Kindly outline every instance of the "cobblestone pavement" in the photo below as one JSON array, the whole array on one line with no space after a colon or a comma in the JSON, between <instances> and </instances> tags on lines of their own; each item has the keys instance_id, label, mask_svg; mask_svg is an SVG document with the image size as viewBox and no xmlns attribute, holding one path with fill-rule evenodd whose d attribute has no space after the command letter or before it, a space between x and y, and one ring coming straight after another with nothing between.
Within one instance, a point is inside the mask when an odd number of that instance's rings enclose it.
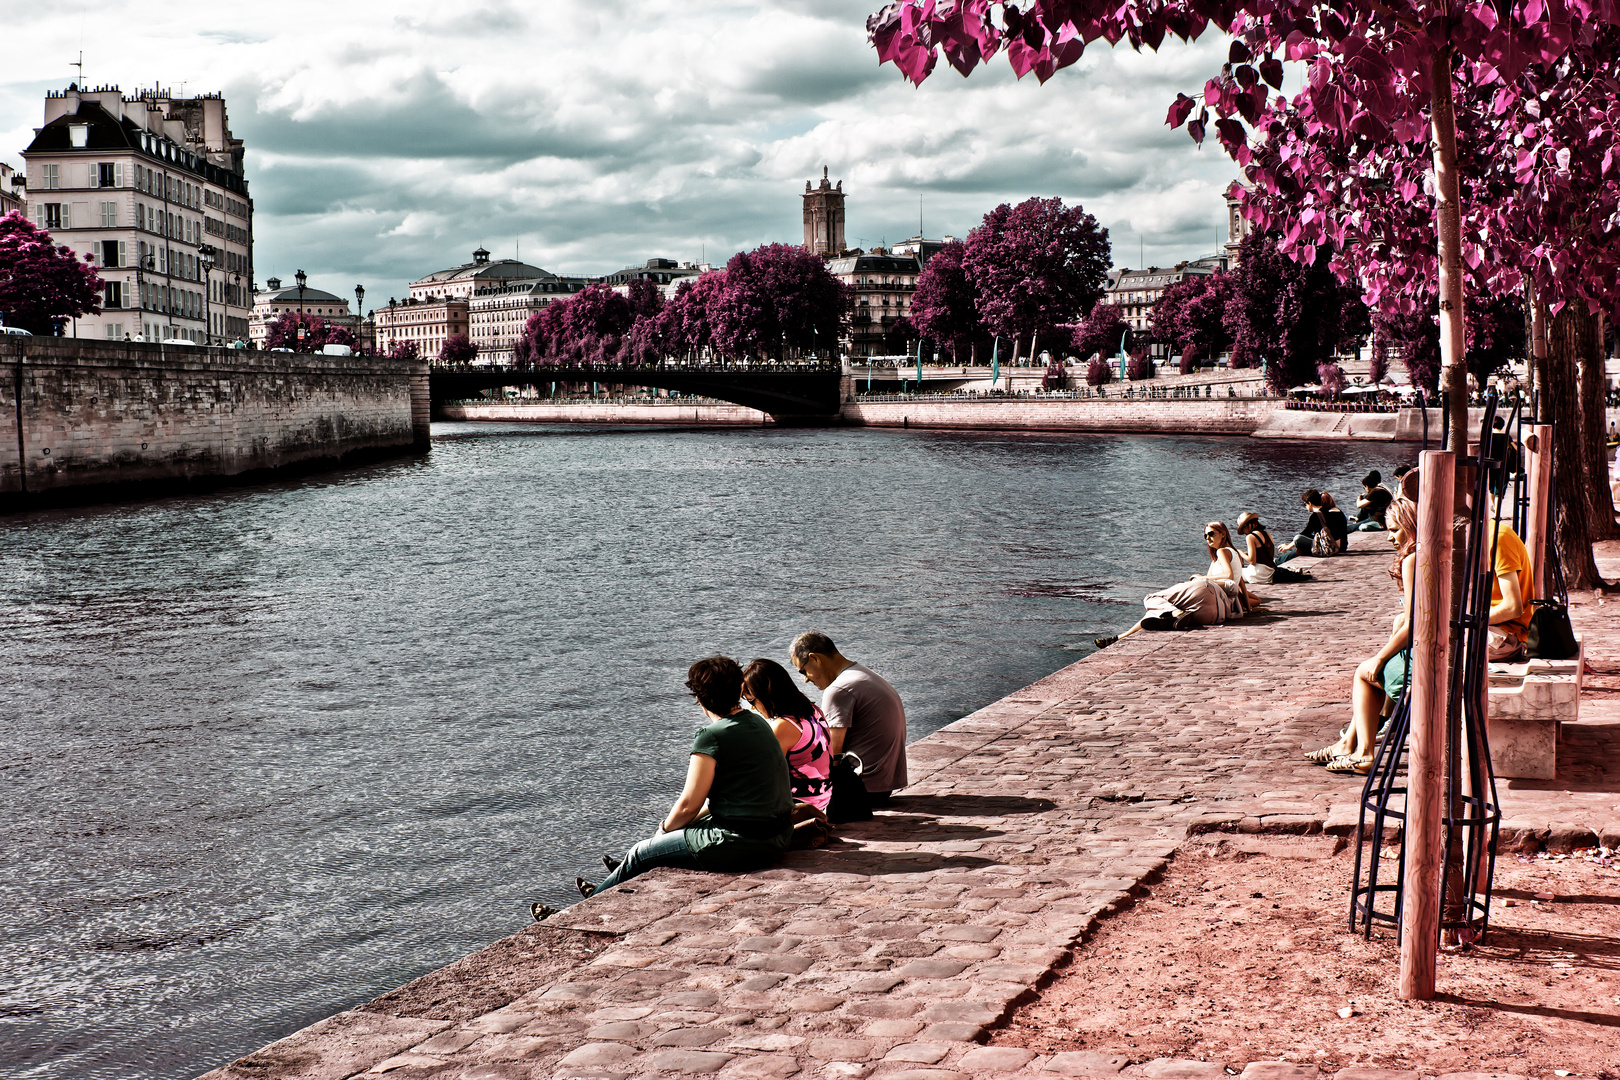
<instances>
[{"instance_id":1,"label":"cobblestone pavement","mask_svg":"<svg viewBox=\"0 0 1620 1080\"><path fill-rule=\"evenodd\" d=\"M369 1004L333 1017L211 1074L208 1080L369 1075L505 1080L693 1074L951 1080L962 1075L1216 1077L1239 1071L1248 1080L1316 1077L1315 1068L1281 1063L1146 1062L1074 1053L1049 1056L979 1042L1102 919L1163 867L1190 831L1314 832L1352 827L1360 782L1302 762L1301 751L1329 740L1344 722L1353 667L1381 643L1398 600L1382 535L1359 534L1351 553L1316 565L1314 583L1269 589L1267 611L1232 625L1182 634L1137 634L911 745L912 785L872 822L846 827L832 847L794 854L777 869L735 877L659 870L575 907ZM1608 692L1599 676L1580 723L1569 727L1557 782L1502 782L1513 845L1571 846L1620 837L1620 678ZM1620 602L1585 600L1575 610L1592 658L1611 657L1620 634ZM1416 1080L1417 1074L1342 1071L1340 1080Z\"/></svg>"}]
</instances>

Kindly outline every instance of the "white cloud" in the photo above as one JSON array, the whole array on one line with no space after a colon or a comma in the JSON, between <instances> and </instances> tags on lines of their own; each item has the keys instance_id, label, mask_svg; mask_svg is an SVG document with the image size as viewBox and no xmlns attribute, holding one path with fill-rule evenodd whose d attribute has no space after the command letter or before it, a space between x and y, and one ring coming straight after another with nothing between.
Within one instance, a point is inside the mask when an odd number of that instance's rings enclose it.
<instances>
[{"instance_id":1,"label":"white cloud","mask_svg":"<svg viewBox=\"0 0 1620 1080\"><path fill-rule=\"evenodd\" d=\"M892 67L879 68L864 39L864 18L877 1L575 0L316 4L305 0L212 9L199 29L196 9L122 3L29 5L0 0L0 23L31 48L14 51L0 80L0 155L16 163L39 120L44 89L66 86L82 46L87 81L137 89L157 77L175 91L224 91L236 136L244 139L256 213L258 279L301 268L340 292L356 279L381 303L416 276L462 260L478 243L564 273L600 273L653 256L722 259L742 246L799 239L799 193L825 164L848 191L848 233L870 245L915 233L920 195L928 233L964 235L995 204L1041 194L1083 204L1113 231L1119 263L1135 265L1142 236L1149 261L1168 262L1209 252L1225 217L1220 192L1237 170L1213 144L1200 151L1162 121L1176 90L1196 91L1224 58L1225 42L1170 47L1156 56L1100 46L1044 86L1015 80L1001 58L965 82L943 64L922 88L911 88Z\"/></svg>"}]
</instances>

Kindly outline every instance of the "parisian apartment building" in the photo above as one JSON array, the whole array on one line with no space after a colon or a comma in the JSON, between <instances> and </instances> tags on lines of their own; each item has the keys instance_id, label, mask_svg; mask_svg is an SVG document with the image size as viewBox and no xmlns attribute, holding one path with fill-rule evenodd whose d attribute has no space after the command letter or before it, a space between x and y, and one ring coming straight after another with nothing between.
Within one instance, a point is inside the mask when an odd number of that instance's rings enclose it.
<instances>
[{"instance_id":1,"label":"parisian apartment building","mask_svg":"<svg viewBox=\"0 0 1620 1080\"><path fill-rule=\"evenodd\" d=\"M27 215L58 242L93 258L103 282L102 313L80 318L67 332L82 336L152 341L173 340L220 344L247 339L252 305L253 206L243 168L243 143L231 135L224 97L215 94L181 98L158 88L127 96L115 85L82 90L75 85L46 95L43 124L24 153Z\"/></svg>"}]
</instances>

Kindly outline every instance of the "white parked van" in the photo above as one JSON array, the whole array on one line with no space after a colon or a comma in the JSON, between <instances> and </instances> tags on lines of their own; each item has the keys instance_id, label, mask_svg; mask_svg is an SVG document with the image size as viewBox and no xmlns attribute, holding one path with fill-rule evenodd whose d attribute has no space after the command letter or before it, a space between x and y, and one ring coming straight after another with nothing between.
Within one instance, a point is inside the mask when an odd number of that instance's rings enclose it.
<instances>
[{"instance_id":1,"label":"white parked van","mask_svg":"<svg viewBox=\"0 0 1620 1080\"><path fill-rule=\"evenodd\" d=\"M322 349L322 354L332 356L349 356L353 355L353 350L351 346L340 344L325 344Z\"/></svg>"}]
</instances>

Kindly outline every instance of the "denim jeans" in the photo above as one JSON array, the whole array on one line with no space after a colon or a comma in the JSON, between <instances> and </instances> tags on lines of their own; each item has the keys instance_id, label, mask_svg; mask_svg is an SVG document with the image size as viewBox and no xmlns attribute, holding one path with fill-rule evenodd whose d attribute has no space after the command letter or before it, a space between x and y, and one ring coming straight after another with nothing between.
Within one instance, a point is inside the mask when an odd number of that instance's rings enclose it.
<instances>
[{"instance_id":1,"label":"denim jeans","mask_svg":"<svg viewBox=\"0 0 1620 1080\"><path fill-rule=\"evenodd\" d=\"M1384 531L1386 527L1375 519L1368 519L1357 523L1354 527L1355 531L1365 532L1378 531Z\"/></svg>"},{"instance_id":2,"label":"denim jeans","mask_svg":"<svg viewBox=\"0 0 1620 1080\"><path fill-rule=\"evenodd\" d=\"M687 845L684 828L670 833L662 833L637 843L627 850L619 867L597 886L598 892L612 887L656 867L665 866L687 869L700 869L697 858Z\"/></svg>"},{"instance_id":3,"label":"denim jeans","mask_svg":"<svg viewBox=\"0 0 1620 1080\"><path fill-rule=\"evenodd\" d=\"M1312 537L1304 534L1298 534L1290 544L1279 547L1275 553L1274 563L1279 566L1300 555L1308 555L1311 551Z\"/></svg>"}]
</instances>

